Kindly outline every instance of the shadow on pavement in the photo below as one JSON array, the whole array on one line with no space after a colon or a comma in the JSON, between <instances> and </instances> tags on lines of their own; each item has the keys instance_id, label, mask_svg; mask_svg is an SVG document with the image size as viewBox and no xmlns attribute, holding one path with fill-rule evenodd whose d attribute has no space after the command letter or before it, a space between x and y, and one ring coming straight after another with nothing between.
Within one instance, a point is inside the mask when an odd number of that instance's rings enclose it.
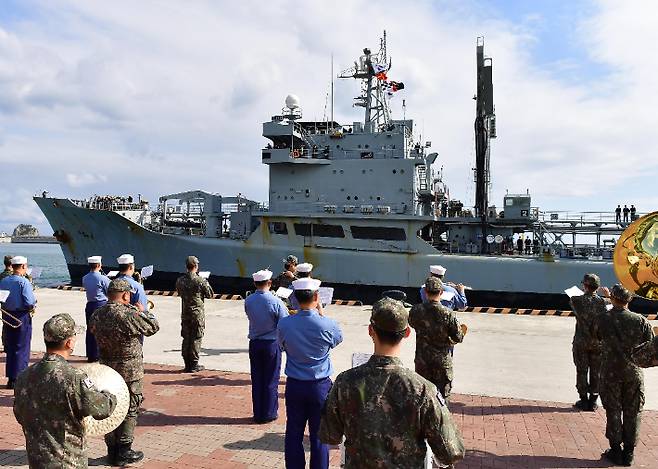
<instances>
[{"instance_id":1,"label":"shadow on pavement","mask_svg":"<svg viewBox=\"0 0 658 469\"><path fill-rule=\"evenodd\" d=\"M252 417L216 417L206 416L184 415L171 415L153 411L146 410L139 415L139 427L150 426L154 427L159 426L197 425L249 425L254 423Z\"/></svg>"},{"instance_id":2,"label":"shadow on pavement","mask_svg":"<svg viewBox=\"0 0 658 469\"><path fill-rule=\"evenodd\" d=\"M222 376L210 376L197 374L193 374L191 377L184 379L174 379L167 381L153 381L152 385L179 386L251 386L251 381L247 379L228 379Z\"/></svg>"},{"instance_id":3,"label":"shadow on pavement","mask_svg":"<svg viewBox=\"0 0 658 469\"><path fill-rule=\"evenodd\" d=\"M243 450L248 449L284 452L284 441L285 435L282 433L265 433L264 435L254 440L241 440L225 444L224 448L232 450Z\"/></svg>"},{"instance_id":4,"label":"shadow on pavement","mask_svg":"<svg viewBox=\"0 0 658 469\"><path fill-rule=\"evenodd\" d=\"M451 413L458 413L475 416L484 415L520 414L535 413L549 414L556 413L577 413L579 411L571 407L561 407L534 405L503 405L489 406L469 405L464 403L452 401L449 405Z\"/></svg>"},{"instance_id":5,"label":"shadow on pavement","mask_svg":"<svg viewBox=\"0 0 658 469\"><path fill-rule=\"evenodd\" d=\"M613 465L603 458L597 460L555 456L506 455L498 455L484 451L468 450L465 459L457 465L467 464L471 467L488 467L515 468L524 469L528 468L539 469L584 468L614 467Z\"/></svg>"},{"instance_id":6,"label":"shadow on pavement","mask_svg":"<svg viewBox=\"0 0 658 469\"><path fill-rule=\"evenodd\" d=\"M0 451L0 466L11 466L15 467L17 466L28 465L27 461L26 450L22 449L17 450L4 450Z\"/></svg>"}]
</instances>

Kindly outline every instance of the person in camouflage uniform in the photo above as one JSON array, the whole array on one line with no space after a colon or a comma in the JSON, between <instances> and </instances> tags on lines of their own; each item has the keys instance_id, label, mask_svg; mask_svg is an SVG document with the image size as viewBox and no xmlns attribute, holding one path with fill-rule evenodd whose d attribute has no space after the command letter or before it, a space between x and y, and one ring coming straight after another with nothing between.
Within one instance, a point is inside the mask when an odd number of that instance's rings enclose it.
<instances>
[{"instance_id":1,"label":"person in camouflage uniform","mask_svg":"<svg viewBox=\"0 0 658 469\"><path fill-rule=\"evenodd\" d=\"M176 290L182 301L181 325L182 347L182 355L185 365L184 372L199 372L205 368L198 364L205 324L204 299L213 297L214 293L207 280L198 275L199 261L195 256L189 256L186 261L187 273L177 279Z\"/></svg>"},{"instance_id":2,"label":"person in camouflage uniform","mask_svg":"<svg viewBox=\"0 0 658 469\"><path fill-rule=\"evenodd\" d=\"M633 294L618 283L611 289L610 296L614 308L600 315L597 320L597 336L602 342L601 386L600 391L602 402L606 412L606 435L611 447L603 455L615 464L630 466L633 460L634 450L639 433L642 409L645 401L643 371L631 359L632 352L638 346L652 339L654 335L649 321L641 315L630 311L627 308ZM623 442L623 452L620 446Z\"/></svg>"},{"instance_id":3,"label":"person in camouflage uniform","mask_svg":"<svg viewBox=\"0 0 658 469\"><path fill-rule=\"evenodd\" d=\"M293 281L297 279L296 272L296 267L298 264L298 258L293 255L288 255L284 261L284 269L273 281L273 287L272 287L274 291L280 287L282 287L290 289Z\"/></svg>"},{"instance_id":4,"label":"person in camouflage uniform","mask_svg":"<svg viewBox=\"0 0 658 469\"><path fill-rule=\"evenodd\" d=\"M440 298L442 291L442 281L436 277L430 277L426 280L424 289L427 297L427 302L413 306L409 315L409 325L416 330L415 371L435 384L445 399L448 400L450 395L453 377L453 361L450 351L452 346L463 341L464 334L460 323L454 312L440 303Z\"/></svg>"},{"instance_id":5,"label":"person in camouflage uniform","mask_svg":"<svg viewBox=\"0 0 658 469\"><path fill-rule=\"evenodd\" d=\"M74 349L76 340L75 323L69 314L57 314L44 323L43 329L46 352L42 359L25 370L18 376L15 387L14 414L25 434L27 458L30 468L86 468L88 464L86 453L86 438L82 421L84 417L91 416L96 419L103 419L109 417L116 407L116 397L107 391L99 391L85 373L71 366L67 361Z\"/></svg>"},{"instance_id":6,"label":"person in camouflage uniform","mask_svg":"<svg viewBox=\"0 0 658 469\"><path fill-rule=\"evenodd\" d=\"M159 330L158 320L139 303L135 306L130 304L131 286L126 279L121 278L112 280L108 288L108 303L95 311L89 320L89 326L98 343L100 363L111 367L123 377L128 387L130 398L129 408L126 418L118 428L105 436L109 463L122 466L143 459L143 452L131 450L139 407L143 400L142 392L144 371L142 345L140 341L141 336L151 336Z\"/></svg>"},{"instance_id":7,"label":"person in camouflage uniform","mask_svg":"<svg viewBox=\"0 0 658 469\"><path fill-rule=\"evenodd\" d=\"M407 311L401 302L386 297L374 303L368 331L374 343L374 353L367 363L339 374L328 396L321 419L320 437L323 442L329 444L340 444L345 434L345 468L423 468L428 444L438 460L445 464L451 464L463 458L465 450L462 438L458 429L453 423L445 402L435 385L418 374L404 367L399 357L402 339L410 335Z\"/></svg>"},{"instance_id":8,"label":"person in camouflage uniform","mask_svg":"<svg viewBox=\"0 0 658 469\"><path fill-rule=\"evenodd\" d=\"M600 343L596 337L595 327L598 316L606 312L606 301L596 293L601 284L598 276L594 274L585 274L582 283L584 290L584 295L571 297L570 303L576 319L575 333L572 344L573 359L576 369L576 388L580 399L573 406L584 411L596 411L599 389L599 377L601 361L601 354Z\"/></svg>"},{"instance_id":9,"label":"person in camouflage uniform","mask_svg":"<svg viewBox=\"0 0 658 469\"><path fill-rule=\"evenodd\" d=\"M635 364L643 368L653 367L658 366L658 337L654 337L653 339L642 344L635 349L632 354L632 359Z\"/></svg>"}]
</instances>

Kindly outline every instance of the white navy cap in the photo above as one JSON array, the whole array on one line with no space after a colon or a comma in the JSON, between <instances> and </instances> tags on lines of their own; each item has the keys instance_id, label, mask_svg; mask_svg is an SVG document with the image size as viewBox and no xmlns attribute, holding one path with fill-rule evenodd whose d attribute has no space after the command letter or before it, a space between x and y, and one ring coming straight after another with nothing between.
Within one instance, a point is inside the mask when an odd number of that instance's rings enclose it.
<instances>
[{"instance_id":1,"label":"white navy cap","mask_svg":"<svg viewBox=\"0 0 658 469\"><path fill-rule=\"evenodd\" d=\"M11 258L11 264L14 265L20 265L27 264L28 262L27 258L24 256L15 256Z\"/></svg>"},{"instance_id":2,"label":"white navy cap","mask_svg":"<svg viewBox=\"0 0 658 469\"><path fill-rule=\"evenodd\" d=\"M88 263L91 264L100 264L102 260L102 257L100 256L91 256L87 258Z\"/></svg>"},{"instance_id":3,"label":"white navy cap","mask_svg":"<svg viewBox=\"0 0 658 469\"><path fill-rule=\"evenodd\" d=\"M297 265L296 269L298 272L305 273L311 272L313 268L313 265L309 263L303 263Z\"/></svg>"},{"instance_id":4,"label":"white navy cap","mask_svg":"<svg viewBox=\"0 0 658 469\"><path fill-rule=\"evenodd\" d=\"M321 281L317 279L307 278L301 278L303 279L298 279L292 282L293 290L307 290L314 291L318 290L321 284Z\"/></svg>"},{"instance_id":5,"label":"white navy cap","mask_svg":"<svg viewBox=\"0 0 658 469\"><path fill-rule=\"evenodd\" d=\"M444 275L447 269L440 265L431 265L430 267L430 271L432 274L439 275Z\"/></svg>"},{"instance_id":6,"label":"white navy cap","mask_svg":"<svg viewBox=\"0 0 658 469\"><path fill-rule=\"evenodd\" d=\"M124 254L117 258L118 265L122 265L129 264L134 264L134 257L130 254Z\"/></svg>"},{"instance_id":7,"label":"white navy cap","mask_svg":"<svg viewBox=\"0 0 658 469\"><path fill-rule=\"evenodd\" d=\"M252 274L252 277L255 282L260 282L270 280L272 276L272 272L270 270L264 269L266 270L260 270Z\"/></svg>"}]
</instances>

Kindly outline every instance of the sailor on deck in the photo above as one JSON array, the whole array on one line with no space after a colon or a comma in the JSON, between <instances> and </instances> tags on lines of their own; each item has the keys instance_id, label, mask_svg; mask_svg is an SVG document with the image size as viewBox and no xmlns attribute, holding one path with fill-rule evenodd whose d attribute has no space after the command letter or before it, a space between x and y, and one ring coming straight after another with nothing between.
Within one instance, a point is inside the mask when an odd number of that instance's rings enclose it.
<instances>
[{"instance_id":1,"label":"sailor on deck","mask_svg":"<svg viewBox=\"0 0 658 469\"><path fill-rule=\"evenodd\" d=\"M278 385L280 377L281 359L281 352L277 339L277 328L279 321L289 315L288 310L283 301L270 292L272 272L268 270L261 270L252 274L253 281L256 289L244 302L244 309L249 321L249 353L252 388L252 402L254 419L255 423L265 423L275 420L278 416Z\"/></svg>"},{"instance_id":2,"label":"sailor on deck","mask_svg":"<svg viewBox=\"0 0 658 469\"><path fill-rule=\"evenodd\" d=\"M130 304L136 306L139 302L147 311L148 307L148 300L143 285L135 280L132 275L135 273L134 256L130 254L122 254L117 260L119 267L119 275L115 278L127 280L133 290L131 293Z\"/></svg>"},{"instance_id":3,"label":"sailor on deck","mask_svg":"<svg viewBox=\"0 0 658 469\"><path fill-rule=\"evenodd\" d=\"M4 278L0 283L0 290L9 291L9 295L3 304L3 310L11 314L12 318L3 312L2 316L3 320L16 327L8 326L4 328L6 363L7 388L13 389L15 381L20 372L28 367L32 334L32 313L37 302L34 296L32 284L25 276L28 262L25 256L14 256L11 260L13 274Z\"/></svg>"},{"instance_id":4,"label":"sailor on deck","mask_svg":"<svg viewBox=\"0 0 658 469\"><path fill-rule=\"evenodd\" d=\"M333 370L329 354L331 350L343 341L342 331L336 322L319 314L317 307L319 301L318 292L321 281L304 277L293 282L294 294L300 306L299 313L280 319L278 327L278 340L287 355L287 359L285 371L287 378L285 393L287 419L285 438L285 456L286 468L290 469L305 468L305 461L303 441L306 424L308 421L311 458L310 456L310 469L324 469L328 467L329 457L328 446L319 440L319 430L322 408L332 384L331 377Z\"/></svg>"},{"instance_id":5,"label":"sailor on deck","mask_svg":"<svg viewBox=\"0 0 658 469\"><path fill-rule=\"evenodd\" d=\"M87 328L85 342L87 358L89 362L96 362L99 358L98 346L95 337L89 330L89 320L94 311L107 303L107 292L110 281L110 279L101 272L101 268L102 256L90 256L87 260L91 271L82 278L82 284L85 290L87 301L85 309Z\"/></svg>"},{"instance_id":6,"label":"sailor on deck","mask_svg":"<svg viewBox=\"0 0 658 469\"><path fill-rule=\"evenodd\" d=\"M467 307L467 299L465 295L465 289L462 284L458 284L454 287L448 284L443 283L443 292L454 295L448 300L442 299L441 304L455 311L462 310ZM430 273L432 277L438 277L443 282L445 274L447 269L440 265L430 265ZM420 289L421 302L425 303L428 301L423 286Z\"/></svg>"}]
</instances>

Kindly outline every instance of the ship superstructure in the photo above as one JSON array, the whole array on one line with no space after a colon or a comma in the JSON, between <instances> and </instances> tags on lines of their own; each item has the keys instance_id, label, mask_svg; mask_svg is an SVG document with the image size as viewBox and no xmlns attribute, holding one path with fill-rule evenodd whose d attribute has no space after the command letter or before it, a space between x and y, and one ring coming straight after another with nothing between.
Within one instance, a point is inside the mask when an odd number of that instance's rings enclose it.
<instances>
[{"instance_id":1,"label":"ship superstructure","mask_svg":"<svg viewBox=\"0 0 658 469\"><path fill-rule=\"evenodd\" d=\"M415 135L413 119L393 119L387 101L405 85L388 78L391 66L384 37L376 53L366 48L351 67L338 76L359 81L360 93L353 102L364 111L363 119L347 125L330 120L305 121L299 98L289 95L281 112L262 125L267 143L261 151L261 160L269 169L269 201L265 205L241 196L224 197L214 193L197 190L162 196L154 211L142 200L77 201L48 197L34 197L59 239L74 283L85 273L87 255L102 255L106 263L124 252L132 252L140 265L154 264L156 273L147 281L152 288L171 288L188 254L196 254L211 273L210 281L219 291L243 292L251 287L250 273L270 265L275 270L286 255L293 254L315 265L314 274L336 290L336 297L372 301L388 288L401 288L415 298L431 264L444 264L453 280L469 283L471 304L494 306L565 306L564 288L579 282L584 271L599 273L606 284L615 281L611 261L604 259L555 259L556 229L532 207L530 194L505 195L502 211L489 205L489 141L496 136L491 61L484 57L484 42L479 38L476 50L478 85L476 100L476 205L472 211L451 197L443 179L438 154L431 150L431 143ZM503 256L514 235L534 233L539 256Z\"/></svg>"}]
</instances>

